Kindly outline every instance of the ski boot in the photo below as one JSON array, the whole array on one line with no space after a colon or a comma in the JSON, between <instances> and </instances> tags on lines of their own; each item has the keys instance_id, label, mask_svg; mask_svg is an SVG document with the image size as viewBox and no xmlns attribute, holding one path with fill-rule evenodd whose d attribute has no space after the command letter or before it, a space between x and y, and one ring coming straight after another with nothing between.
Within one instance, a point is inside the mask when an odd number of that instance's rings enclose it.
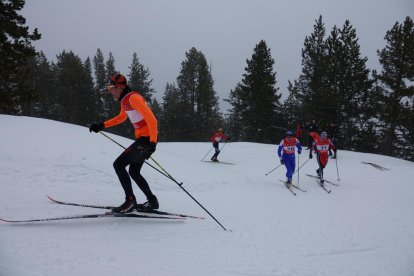
<instances>
[{"instance_id":1,"label":"ski boot","mask_svg":"<svg viewBox=\"0 0 414 276\"><path fill-rule=\"evenodd\" d=\"M286 188L290 189L290 188L292 184L292 179L290 178L289 177L285 183Z\"/></svg>"},{"instance_id":2,"label":"ski boot","mask_svg":"<svg viewBox=\"0 0 414 276\"><path fill-rule=\"evenodd\" d=\"M134 211L136 204L136 200L134 195L132 195L127 197L126 196L125 202L119 206L111 209L111 212L116 213L129 213Z\"/></svg>"},{"instance_id":3,"label":"ski boot","mask_svg":"<svg viewBox=\"0 0 414 276\"><path fill-rule=\"evenodd\" d=\"M136 207L137 211L144 210L144 211L149 210L154 210L159 208L159 204L157 199L156 196L152 195L154 196L149 197L147 202L146 202L142 204L136 204Z\"/></svg>"}]
</instances>

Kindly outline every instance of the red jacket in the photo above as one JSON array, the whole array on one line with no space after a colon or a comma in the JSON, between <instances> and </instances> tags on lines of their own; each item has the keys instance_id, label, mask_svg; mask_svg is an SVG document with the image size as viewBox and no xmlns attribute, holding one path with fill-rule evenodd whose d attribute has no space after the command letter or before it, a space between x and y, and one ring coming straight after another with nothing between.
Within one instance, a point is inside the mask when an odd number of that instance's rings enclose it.
<instances>
[{"instance_id":1,"label":"red jacket","mask_svg":"<svg viewBox=\"0 0 414 276\"><path fill-rule=\"evenodd\" d=\"M313 148L317 153L319 158L319 159L322 165L324 166L327 164L328 160L328 153L329 149L331 149L335 150L335 146L333 144L330 139L326 138L327 139L322 139L318 134L314 132L310 132L310 136L312 136L314 140L312 148L310 154L311 156Z\"/></svg>"},{"instance_id":2,"label":"red jacket","mask_svg":"<svg viewBox=\"0 0 414 276\"><path fill-rule=\"evenodd\" d=\"M300 138L299 139L302 137L301 126L302 125L298 124L296 130L295 134L296 138Z\"/></svg>"},{"instance_id":3,"label":"red jacket","mask_svg":"<svg viewBox=\"0 0 414 276\"><path fill-rule=\"evenodd\" d=\"M214 143L217 142L221 142L223 140L228 141L228 136L219 132L217 132L211 136L210 141Z\"/></svg>"}]
</instances>

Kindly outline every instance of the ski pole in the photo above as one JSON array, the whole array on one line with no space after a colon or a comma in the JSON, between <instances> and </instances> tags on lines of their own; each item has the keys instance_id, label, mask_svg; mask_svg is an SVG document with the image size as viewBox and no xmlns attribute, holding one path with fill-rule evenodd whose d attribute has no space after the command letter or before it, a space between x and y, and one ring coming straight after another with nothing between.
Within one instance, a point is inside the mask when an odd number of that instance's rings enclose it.
<instances>
[{"instance_id":1,"label":"ski pole","mask_svg":"<svg viewBox=\"0 0 414 276\"><path fill-rule=\"evenodd\" d=\"M300 170L299 172L300 168L300 165L299 167L300 163L300 154L298 154L298 172L297 177L298 175L297 179L298 177L297 184L299 187L299 178Z\"/></svg>"},{"instance_id":2,"label":"ski pole","mask_svg":"<svg viewBox=\"0 0 414 276\"><path fill-rule=\"evenodd\" d=\"M337 173L338 179L336 180L340 181L339 173L338 166L337 157L335 158L336 164Z\"/></svg>"},{"instance_id":3,"label":"ski pole","mask_svg":"<svg viewBox=\"0 0 414 276\"><path fill-rule=\"evenodd\" d=\"M124 149L126 149L126 148L107 135L104 133L102 132L98 132L110 140ZM145 163L154 169L168 178L171 178L171 176L167 175L163 172L156 168L152 165L149 163L145 161L144 161Z\"/></svg>"},{"instance_id":4,"label":"ski pole","mask_svg":"<svg viewBox=\"0 0 414 276\"><path fill-rule=\"evenodd\" d=\"M150 157L152 161L153 161L168 175L168 179L169 178L174 182L189 196L212 218L226 231L228 230L211 214L201 203L199 203L183 186L182 188L183 182L179 183L164 169L162 167L158 162L151 157Z\"/></svg>"},{"instance_id":5,"label":"ski pole","mask_svg":"<svg viewBox=\"0 0 414 276\"><path fill-rule=\"evenodd\" d=\"M220 153L222 151L228 142L226 141L220 150Z\"/></svg>"},{"instance_id":6,"label":"ski pole","mask_svg":"<svg viewBox=\"0 0 414 276\"><path fill-rule=\"evenodd\" d=\"M303 167L310 159L309 157L299 168L298 166L298 169L295 173L299 171L299 169Z\"/></svg>"},{"instance_id":7,"label":"ski pole","mask_svg":"<svg viewBox=\"0 0 414 276\"><path fill-rule=\"evenodd\" d=\"M209 151L207 153L201 160L201 163L205 158L210 152L213 148L212 146Z\"/></svg>"},{"instance_id":8,"label":"ski pole","mask_svg":"<svg viewBox=\"0 0 414 276\"><path fill-rule=\"evenodd\" d=\"M179 183L162 167L154 158L150 157L152 161L153 161L161 168L164 173L157 169L146 161L144 161L145 163L153 168L174 182L188 195L211 217L226 231L228 230L211 214L211 213L193 197L183 186L182 188L183 182ZM126 149L126 148L111 138L107 135L102 132L98 132L100 133L124 149Z\"/></svg>"},{"instance_id":9,"label":"ski pole","mask_svg":"<svg viewBox=\"0 0 414 276\"><path fill-rule=\"evenodd\" d=\"M281 166L283 165L281 164L279 165L264 175L266 175L266 176L273 172L274 171Z\"/></svg>"},{"instance_id":10,"label":"ski pole","mask_svg":"<svg viewBox=\"0 0 414 276\"><path fill-rule=\"evenodd\" d=\"M104 133L100 131L99 133L101 134L116 144L124 149L127 149L125 147L120 144L110 137Z\"/></svg>"}]
</instances>

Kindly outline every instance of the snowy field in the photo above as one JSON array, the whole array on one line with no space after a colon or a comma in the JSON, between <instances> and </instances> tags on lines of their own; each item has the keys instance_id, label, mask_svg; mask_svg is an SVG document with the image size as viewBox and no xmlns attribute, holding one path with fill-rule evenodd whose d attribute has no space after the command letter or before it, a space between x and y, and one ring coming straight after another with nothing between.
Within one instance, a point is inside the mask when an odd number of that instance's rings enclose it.
<instances>
[{"instance_id":1,"label":"snowy field","mask_svg":"<svg viewBox=\"0 0 414 276\"><path fill-rule=\"evenodd\" d=\"M160 143L153 157L223 224L229 231L225 231L173 182L146 165L142 171L160 202L160 210L203 216L205 220L168 221L130 218L104 218L20 224L0 223L0 276L53 275L202 275L293 275L414 276L414 163L386 156L342 151L338 152L339 181L334 159L330 160L325 172L325 178L341 184L337 187L326 183L332 191L329 195L304 173L314 174L317 167L315 158L304 165L300 172L299 186L307 190L306 194L297 190L297 196L293 196L278 179L284 179L285 169L281 167L268 176L264 175L280 163L276 155L277 146L251 143L229 143L218 158L234 165L199 162L211 147L211 143ZM48 120L0 115L0 217L6 219L26 219L105 212L103 210L59 205L49 202L47 195L66 201L106 205L118 205L123 202L124 194L112 166L114 159L122 152L121 148L100 134L90 133L87 128ZM116 141L127 146L133 141L112 135ZM382 171L361 162L375 163L389 169ZM144 201L143 195L134 184L137 201ZM300 158L301 163L307 160L308 150Z\"/></svg>"}]
</instances>

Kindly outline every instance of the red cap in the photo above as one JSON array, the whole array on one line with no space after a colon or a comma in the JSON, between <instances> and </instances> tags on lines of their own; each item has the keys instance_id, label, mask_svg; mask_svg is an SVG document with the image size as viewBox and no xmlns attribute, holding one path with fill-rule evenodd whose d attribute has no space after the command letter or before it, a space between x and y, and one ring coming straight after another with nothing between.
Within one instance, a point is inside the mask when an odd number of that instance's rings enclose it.
<instances>
[{"instance_id":1,"label":"red cap","mask_svg":"<svg viewBox=\"0 0 414 276\"><path fill-rule=\"evenodd\" d=\"M124 86L122 85L127 85L127 83L126 79L123 75L118 73L111 77L111 78L109 82L110 85L114 85L115 87Z\"/></svg>"}]
</instances>

